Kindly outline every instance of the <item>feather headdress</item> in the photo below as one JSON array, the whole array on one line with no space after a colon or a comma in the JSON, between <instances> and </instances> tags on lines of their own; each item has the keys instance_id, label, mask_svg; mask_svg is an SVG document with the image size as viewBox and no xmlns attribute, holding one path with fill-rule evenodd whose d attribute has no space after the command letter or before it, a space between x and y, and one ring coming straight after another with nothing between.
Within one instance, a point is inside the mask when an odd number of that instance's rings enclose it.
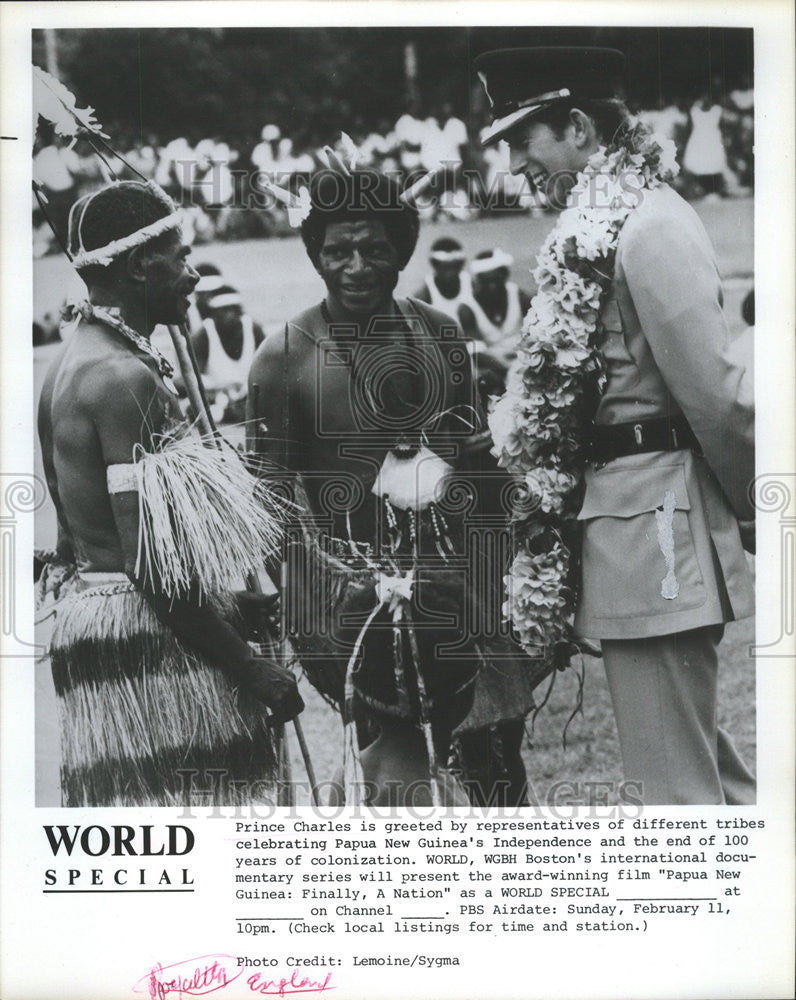
<instances>
[{"instance_id":1,"label":"feather headdress","mask_svg":"<svg viewBox=\"0 0 796 1000\"><path fill-rule=\"evenodd\" d=\"M107 139L108 137L102 130L102 125L94 118L94 108L78 109L76 96L63 84L49 73L34 65L33 70L33 95L32 108L33 112L32 133L35 141L40 116L51 123L56 134L72 140L70 145L74 145L81 129Z\"/></svg>"}]
</instances>

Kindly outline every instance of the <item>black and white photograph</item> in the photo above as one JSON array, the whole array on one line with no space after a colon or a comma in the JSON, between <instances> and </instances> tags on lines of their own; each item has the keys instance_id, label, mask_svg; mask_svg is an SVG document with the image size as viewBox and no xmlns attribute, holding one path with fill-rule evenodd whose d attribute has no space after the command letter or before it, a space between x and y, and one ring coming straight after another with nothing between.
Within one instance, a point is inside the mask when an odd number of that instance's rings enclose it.
<instances>
[{"instance_id":1,"label":"black and white photograph","mask_svg":"<svg viewBox=\"0 0 796 1000\"><path fill-rule=\"evenodd\" d=\"M755 665L747 650L753 638L754 468L754 83L752 30L535 28L75 30L34 32L34 362L41 469L51 500L37 514L37 574L51 652L40 692L41 805L172 805L210 794L221 801L278 796L292 774L312 792L375 803L530 805L574 794L565 779L598 783L580 793L652 804L754 804ZM305 758L290 762L294 729ZM155 250L155 277L140 259Z\"/></svg>"},{"instance_id":2,"label":"black and white photograph","mask_svg":"<svg viewBox=\"0 0 796 1000\"><path fill-rule=\"evenodd\" d=\"M34 839L29 890L44 924L149 919L148 892L161 892L152 929L94 959L67 943L58 962L90 966L82 986L14 964L4 996L82 997L336 993L336 997L781 996L790 976L787 920L767 945L770 982L754 976L754 936L792 894L792 802L793 500L792 190L777 211L769 179L772 95L793 69L776 38L794 18L779 4L757 20L706 2L703 21L674 3L624 18L509 4L487 25L484 5L370 5L289 5L272 17L270 5L10 4L31 18L14 70L30 98L28 133L4 117L2 155L16 157L2 184L25 230L3 226L3 293L20 300L13 369L4 360L4 391L18 378L24 458L15 465L4 440L4 642L10 642L3 711L26 742L2 744L30 779L4 783ZM718 943L731 925L726 962L719 949L693 980L694 952L672 966L661 955L698 934ZM555 973L573 947L587 958L566 993ZM537 945L539 983L506 957ZM23 823L6 832L4 869L21 851ZM628 950L633 979L601 966ZM791 119L781 126L783 163L793 156Z\"/></svg>"}]
</instances>

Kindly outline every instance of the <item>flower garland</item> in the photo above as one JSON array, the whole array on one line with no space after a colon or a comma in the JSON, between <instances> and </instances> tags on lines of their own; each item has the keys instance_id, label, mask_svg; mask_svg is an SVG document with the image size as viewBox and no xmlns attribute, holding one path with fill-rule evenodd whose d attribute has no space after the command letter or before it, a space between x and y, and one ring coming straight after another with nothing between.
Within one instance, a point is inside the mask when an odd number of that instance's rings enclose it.
<instances>
[{"instance_id":1,"label":"flower garland","mask_svg":"<svg viewBox=\"0 0 796 1000\"><path fill-rule=\"evenodd\" d=\"M505 579L506 593L503 615L510 619L525 650L563 668L574 649L572 619L578 594L579 548L576 517L583 497L584 434L593 416L604 381L605 364L599 347L602 337L601 311L612 285L616 250L623 223L643 198L643 193L669 181L678 173L674 144L640 123L623 128L608 147L601 147L589 160L569 194L567 205L538 255L534 276L539 289L525 318L517 358L508 376L506 392L491 408L489 423L499 464L522 479L522 487L512 515L516 555Z\"/></svg>"}]
</instances>

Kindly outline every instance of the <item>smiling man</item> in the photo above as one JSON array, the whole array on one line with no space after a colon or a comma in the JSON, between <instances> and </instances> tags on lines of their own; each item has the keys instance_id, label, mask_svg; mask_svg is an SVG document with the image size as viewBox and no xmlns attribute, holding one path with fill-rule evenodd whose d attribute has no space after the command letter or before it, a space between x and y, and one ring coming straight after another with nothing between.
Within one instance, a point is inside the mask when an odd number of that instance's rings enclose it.
<instances>
[{"instance_id":1,"label":"smiling man","mask_svg":"<svg viewBox=\"0 0 796 1000\"><path fill-rule=\"evenodd\" d=\"M221 591L244 567L223 561L225 551L275 547L277 531L271 513L251 499L255 482L234 454L206 448L185 434L170 378L171 366L149 342L154 325L183 322L198 275L188 262L177 211L157 185L122 182L85 196L71 210L69 240L73 263L89 289L89 300L77 306L75 329L46 375L39 406L38 425L48 486L57 512L62 555L71 549L76 573L72 592L56 606L51 659L61 725L61 785L64 806L173 805L192 800L191 789L214 787L202 801L248 800L272 780L274 763L265 705L281 720L296 714L303 707L292 676L271 661L253 656L231 594Z\"/></svg>"},{"instance_id":2,"label":"smiling man","mask_svg":"<svg viewBox=\"0 0 796 1000\"><path fill-rule=\"evenodd\" d=\"M620 97L626 74L623 54L608 48L554 48L502 50L483 54L475 61L496 119L482 141L509 143L512 173L524 173L561 208L580 175L576 201L561 218L559 231L539 257L563 248L533 304L521 347L519 364L546 340L560 346L594 318L594 302L586 302L584 273L595 267L599 316L587 345L599 349L605 368L605 385L593 408L586 441L585 496L578 516L584 532L576 627L581 636L600 639L628 781L641 782L645 804L753 803L755 781L717 721L718 645L725 623L753 613L753 583L743 550L739 521L753 528L754 414L751 374L733 358L714 253L699 217L668 184L676 167L672 150L642 127L633 127ZM571 295L568 315L552 321L545 309L565 289ZM533 383L530 363L516 375ZM599 172L591 158L607 147Z\"/></svg>"},{"instance_id":3,"label":"smiling man","mask_svg":"<svg viewBox=\"0 0 796 1000\"><path fill-rule=\"evenodd\" d=\"M288 558L287 620L307 674L322 692L342 705L347 671L356 708L363 745L377 737L362 755L371 802L407 803L430 766L445 801L461 801L461 793L445 772L453 731L476 705L465 724L469 748L465 777L479 785L475 796L487 799L504 778L498 801L523 801L525 777L519 750L524 715L533 703L520 652L502 635L484 636L479 609L489 605L498 621L500 566L495 561L476 578L467 559L477 557L464 514L482 513L507 482L490 458L472 382L470 358L456 321L418 300L394 298L396 284L414 249L418 232L418 213L401 202L397 182L372 170L346 172L322 171L312 180L310 211L301 228L308 256L327 287L324 300L296 317L281 335L267 338L254 359L249 384L251 447L300 480L311 518ZM488 728L508 719L500 752L495 752ZM446 499L449 486L462 487L460 509Z\"/></svg>"}]
</instances>

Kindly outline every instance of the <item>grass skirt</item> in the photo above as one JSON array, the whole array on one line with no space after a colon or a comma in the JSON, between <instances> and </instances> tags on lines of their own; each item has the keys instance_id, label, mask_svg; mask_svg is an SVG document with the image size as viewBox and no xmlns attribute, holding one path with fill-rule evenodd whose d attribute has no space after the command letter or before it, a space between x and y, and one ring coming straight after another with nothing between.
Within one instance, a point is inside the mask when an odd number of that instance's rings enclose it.
<instances>
[{"instance_id":1,"label":"grass skirt","mask_svg":"<svg viewBox=\"0 0 796 1000\"><path fill-rule=\"evenodd\" d=\"M59 605L51 645L52 672L58 701L62 751L61 776L63 806L155 806L236 804L272 798L276 775L276 750L263 706L233 686L223 673L187 649L168 628L159 621L141 593L130 583L119 582L87 587L69 595Z\"/></svg>"}]
</instances>

